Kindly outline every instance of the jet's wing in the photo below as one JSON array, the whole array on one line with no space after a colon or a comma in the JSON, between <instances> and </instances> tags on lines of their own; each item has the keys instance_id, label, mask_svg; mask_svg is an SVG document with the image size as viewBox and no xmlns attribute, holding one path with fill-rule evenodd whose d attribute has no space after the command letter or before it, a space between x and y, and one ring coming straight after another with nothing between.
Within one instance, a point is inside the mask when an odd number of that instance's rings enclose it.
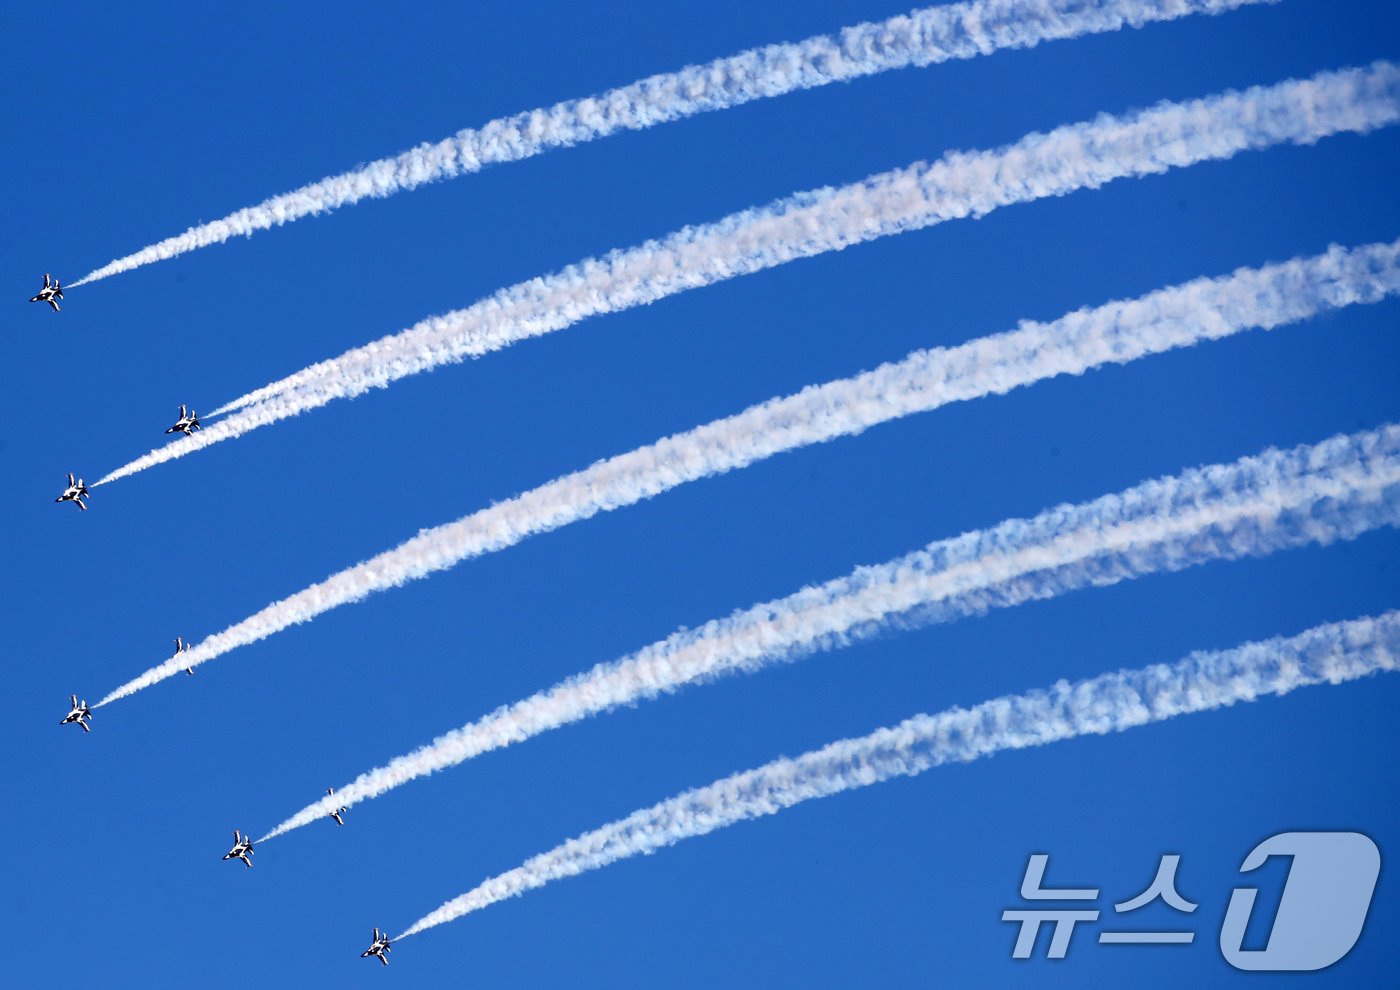
<instances>
[{"instance_id":1,"label":"jet's wing","mask_svg":"<svg viewBox=\"0 0 1400 990\"><path fill-rule=\"evenodd\" d=\"M75 710L78 707L76 695L70 696L72 706Z\"/></svg>"},{"instance_id":2,"label":"jet's wing","mask_svg":"<svg viewBox=\"0 0 1400 990\"><path fill-rule=\"evenodd\" d=\"M67 475L68 479L69 487L73 487L75 484L75 479L73 473L69 472Z\"/></svg>"},{"instance_id":3,"label":"jet's wing","mask_svg":"<svg viewBox=\"0 0 1400 990\"><path fill-rule=\"evenodd\" d=\"M50 273L45 273L44 278L44 288L46 289L50 287L51 283L51 277Z\"/></svg>"},{"instance_id":4,"label":"jet's wing","mask_svg":"<svg viewBox=\"0 0 1400 990\"><path fill-rule=\"evenodd\" d=\"M50 297L47 301L54 311L60 311L60 307L57 302L54 298Z\"/></svg>"}]
</instances>

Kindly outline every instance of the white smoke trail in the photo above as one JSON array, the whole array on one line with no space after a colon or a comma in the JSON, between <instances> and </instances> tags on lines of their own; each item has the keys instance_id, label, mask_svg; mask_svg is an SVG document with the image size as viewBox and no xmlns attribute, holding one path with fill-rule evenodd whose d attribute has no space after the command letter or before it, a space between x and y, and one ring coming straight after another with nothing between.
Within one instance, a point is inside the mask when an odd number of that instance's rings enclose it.
<instances>
[{"instance_id":1,"label":"white smoke trail","mask_svg":"<svg viewBox=\"0 0 1400 990\"><path fill-rule=\"evenodd\" d=\"M557 274L510 287L469 308L427 320L410 329L310 367L221 408L236 413L187 438L148 453L96 482L101 485L341 398L351 397L398 379L565 327L586 317L652 302L671 294L875 238L962 217L979 217L1001 206L1097 187L1119 177L1151 174L1282 142L1309 143L1339 131L1364 132L1400 121L1400 68L1383 62L1364 69L1351 69L1181 104L1168 103L1124 118L1107 116L1028 137L1002 150L951 154L933 164L921 163L849 186L803 194L702 227L687 228L663 240L578 264Z\"/></svg>"},{"instance_id":2,"label":"white smoke trail","mask_svg":"<svg viewBox=\"0 0 1400 990\"><path fill-rule=\"evenodd\" d=\"M69 289L162 260L373 197L382 198L429 183L629 130L639 130L692 115L911 66L919 67L1011 49L1030 48L1044 41L1067 39L1198 14L1218 14L1264 0L982 0L922 9L881 22L858 24L831 35L750 50L729 58L652 77L590 98L572 100L505 118L311 184L162 241L99 268L70 285Z\"/></svg>"},{"instance_id":3,"label":"white smoke trail","mask_svg":"<svg viewBox=\"0 0 1400 990\"><path fill-rule=\"evenodd\" d=\"M931 545L915 553L679 633L621 659L599 665L534 696L497 709L489 715L369 772L292 816L263 838L272 838L412 780L595 714L734 673L746 673L876 633L896 621L906 625L945 621L1157 572L1354 536L1367 529L1400 521L1400 427L1388 427L1286 452L1271 451L1230 464L1197 469L1078 506L1060 506L1029 520L1013 520Z\"/></svg>"},{"instance_id":4,"label":"white smoke trail","mask_svg":"<svg viewBox=\"0 0 1400 990\"><path fill-rule=\"evenodd\" d=\"M341 605L447 568L467 558L502 549L533 535L643 500L688 481L739 468L783 451L859 432L875 424L956 401L1004 391L1043 378L1137 357L1256 326L1269 327L1351 303L1375 301L1398 290L1397 243L1346 250L1335 247L1320 256L1239 272L1223 279L1202 279L1131 301L1078 312L1052 323L1027 323L1015 331L978 340L956 348L917 352L904 361L755 406L739 414L601 462L458 520L424 531L404 543L280 601L118 688L100 704L123 697L181 671Z\"/></svg>"},{"instance_id":5,"label":"white smoke trail","mask_svg":"<svg viewBox=\"0 0 1400 990\"><path fill-rule=\"evenodd\" d=\"M784 758L690 791L571 840L485 882L420 919L397 938L402 939L544 885L743 821L777 813L796 804L903 776L913 776L943 764L970 761L1002 751L1022 749L1085 735L1104 735L1182 715L1221 708L1322 683L1337 685L1379 672L1400 670L1400 613L1392 611L1379 616L1319 626L1291 638L1250 643L1227 651L1197 653L1178 663L1121 671L1072 684L1062 679L1047 690L1002 697L967 709L953 708L935 715L920 715L860 738L842 740L795 758Z\"/></svg>"}]
</instances>

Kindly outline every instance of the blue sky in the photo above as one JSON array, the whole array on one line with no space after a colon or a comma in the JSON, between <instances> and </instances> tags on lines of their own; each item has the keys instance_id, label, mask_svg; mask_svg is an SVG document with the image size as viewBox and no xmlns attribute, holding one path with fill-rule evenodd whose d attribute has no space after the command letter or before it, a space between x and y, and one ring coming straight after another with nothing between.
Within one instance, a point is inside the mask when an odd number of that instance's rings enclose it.
<instances>
[{"instance_id":1,"label":"blue sky","mask_svg":"<svg viewBox=\"0 0 1400 990\"><path fill-rule=\"evenodd\" d=\"M955 767L821 801L552 886L403 943L388 971L358 958L374 925L397 931L450 897L566 838L714 778L925 712L1396 607L1399 533L1142 580L878 640L579 724L430 779L259 848L254 871L219 861L234 827L260 834L324 790L485 712L671 632L957 533L1206 463L1400 420L1395 301L940 410L694 484L337 611L98 712L91 735L55 726L72 691L93 699L166 656L173 635L199 640L268 603L416 533L605 457L788 392L906 355L1206 274L1400 235L1400 129L1257 153L887 239L613 315L279 425L99 490L86 514L51 502L68 470L93 478L157 443L181 401L203 410L315 361L565 264L786 195L1093 116L1400 55L1400 16L1390 3L1304 0L874 78L741 107L542 156L204 250L71 292L60 315L26 303L46 269L70 280L120 254L316 178L500 116L779 40L793 40L905 9L875 2L522 3L412 8L244 4L236 11L51 6L0 38L7 305L0 436L8 536L0 646L13 683L0 725L10 793L0 823L0 924L11 938L6 978L21 987L70 972L103 986L408 985L736 986L1225 984L1233 979L1214 943L1240 860L1257 841L1284 829L1360 829L1400 856L1394 761L1400 679L1386 677ZM1192 948L1120 949L1077 940L1065 962L1012 963L1010 908L1029 853L1051 853L1051 879L1123 900L1147 886L1162 852L1181 853L1180 891L1200 904ZM1387 864L1361 944L1313 983L1361 987L1397 971L1400 898Z\"/></svg>"}]
</instances>

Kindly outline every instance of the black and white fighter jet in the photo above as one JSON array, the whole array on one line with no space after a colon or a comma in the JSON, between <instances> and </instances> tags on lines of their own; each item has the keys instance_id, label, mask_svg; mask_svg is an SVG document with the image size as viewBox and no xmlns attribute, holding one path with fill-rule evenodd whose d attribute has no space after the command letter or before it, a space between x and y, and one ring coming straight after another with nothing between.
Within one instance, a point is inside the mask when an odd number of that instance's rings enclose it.
<instances>
[{"instance_id":1,"label":"black and white fighter jet","mask_svg":"<svg viewBox=\"0 0 1400 990\"><path fill-rule=\"evenodd\" d=\"M241 836L240 831L236 829L233 834L235 839L235 843L231 850L221 858L225 861L236 858L242 860L247 868L251 868L252 864L249 858L253 852L253 843L250 837Z\"/></svg>"},{"instance_id":2,"label":"black and white fighter jet","mask_svg":"<svg viewBox=\"0 0 1400 990\"><path fill-rule=\"evenodd\" d=\"M75 480L71 471L68 475L68 486L61 495L56 498L54 502L73 501L82 510L88 508L82 500L89 495L88 489L82 479Z\"/></svg>"},{"instance_id":3,"label":"black and white fighter jet","mask_svg":"<svg viewBox=\"0 0 1400 990\"><path fill-rule=\"evenodd\" d=\"M185 405L181 403L179 417L173 426L165 430L166 434L181 432L188 436L192 434L192 431L200 429L200 423L197 413L188 412Z\"/></svg>"},{"instance_id":4,"label":"black and white fighter jet","mask_svg":"<svg viewBox=\"0 0 1400 990\"><path fill-rule=\"evenodd\" d=\"M373 928L374 939L370 947L362 954L362 958L373 956L378 958L384 965L388 966L387 954L390 950L390 940L387 934L381 934L379 929Z\"/></svg>"},{"instance_id":5,"label":"black and white fighter jet","mask_svg":"<svg viewBox=\"0 0 1400 990\"><path fill-rule=\"evenodd\" d=\"M182 637L177 636L174 642L176 647L175 655L179 655L189 649L188 644L183 643ZM184 668L188 676L194 673L192 666L188 666Z\"/></svg>"},{"instance_id":6,"label":"black and white fighter jet","mask_svg":"<svg viewBox=\"0 0 1400 990\"><path fill-rule=\"evenodd\" d=\"M331 812L329 816L340 826L344 824L342 816L347 811L346 807L341 807ZM327 795L334 795L334 787L327 787Z\"/></svg>"},{"instance_id":7,"label":"black and white fighter jet","mask_svg":"<svg viewBox=\"0 0 1400 990\"><path fill-rule=\"evenodd\" d=\"M56 311L60 310L57 300L63 298L60 282L56 279L52 279L49 273L44 274L44 286L36 296L31 298L29 302L46 302Z\"/></svg>"},{"instance_id":8,"label":"black and white fighter jet","mask_svg":"<svg viewBox=\"0 0 1400 990\"><path fill-rule=\"evenodd\" d=\"M72 711L62 720L59 725L74 723L81 725L85 732L90 732L88 721L91 717L91 712L85 700L80 702L75 694L70 697Z\"/></svg>"}]
</instances>

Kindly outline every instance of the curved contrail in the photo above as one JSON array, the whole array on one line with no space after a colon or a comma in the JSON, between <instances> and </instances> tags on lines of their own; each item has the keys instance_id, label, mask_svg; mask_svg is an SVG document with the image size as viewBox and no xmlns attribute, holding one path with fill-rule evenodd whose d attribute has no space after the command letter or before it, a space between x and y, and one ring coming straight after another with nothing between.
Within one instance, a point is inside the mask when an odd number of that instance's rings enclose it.
<instances>
[{"instance_id":1,"label":"curved contrail","mask_svg":"<svg viewBox=\"0 0 1400 990\"><path fill-rule=\"evenodd\" d=\"M955 707L935 715L920 715L860 738L842 740L795 758L784 758L690 791L571 840L479 885L415 922L399 940L544 885L743 821L777 813L796 804L903 776L913 776L943 764L970 761L1002 751L1026 748L1086 735L1104 735L1182 715L1216 709L1307 686L1350 682L1378 672L1400 670L1400 613L1392 611L1378 616L1318 626L1291 638L1277 638L1218 652L1198 652L1175 664L1120 671L1073 683L1061 680L1048 689L998 698L967 709Z\"/></svg>"},{"instance_id":2,"label":"curved contrail","mask_svg":"<svg viewBox=\"0 0 1400 990\"><path fill-rule=\"evenodd\" d=\"M1280 451L1156 480L1083 505L1058 507L1029 520L1015 520L929 545L920 551L687 630L494 712L415 751L368 772L292 816L263 838L272 838L428 774L590 716L734 673L744 673L858 640L898 622L908 625L945 621L1153 573L1342 538L1400 520L1400 426Z\"/></svg>"},{"instance_id":3,"label":"curved contrail","mask_svg":"<svg viewBox=\"0 0 1400 990\"><path fill-rule=\"evenodd\" d=\"M533 535L652 497L679 484L738 468L791 449L856 433L882 422L1062 374L1123 361L1258 326L1269 327L1351 303L1377 300L1400 289L1397 245L1380 244L1239 272L1221 279L1202 279L1133 300L1081 311L1049 323L1026 323L1018 330L973 341L959 347L918 352L902 362L755 406L745 411L596 464L454 522L423 531L408 541L278 602L123 685L99 703L104 704L335 607L452 566L466 558L500 550Z\"/></svg>"},{"instance_id":4,"label":"curved contrail","mask_svg":"<svg viewBox=\"0 0 1400 990\"><path fill-rule=\"evenodd\" d=\"M1284 142L1310 143L1330 134L1367 131L1400 121L1400 68L1383 62L1364 69L1350 69L1185 103L1168 103L1125 117L1106 116L1028 137L997 151L955 152L940 160L881 174L849 186L806 193L705 226L684 229L665 239L577 264L557 274L509 287L469 308L424 321L413 328L310 367L223 408L233 414L194 435L150 452L96 482L101 485L341 398L351 397L401 378L563 328L590 316L649 303L679 292L880 237L965 217L980 217L999 207L1096 187L1118 178L1146 175Z\"/></svg>"},{"instance_id":5,"label":"curved contrail","mask_svg":"<svg viewBox=\"0 0 1400 990\"><path fill-rule=\"evenodd\" d=\"M1131 27L1198 14L1217 14L1266 0L982 0L921 9L880 22L859 24L832 35L754 49L706 64L652 77L594 96L514 115L302 187L159 242L95 270L70 285L69 289L161 260L374 197L379 199L429 183L629 130L639 130L692 115L910 66L922 66Z\"/></svg>"}]
</instances>

